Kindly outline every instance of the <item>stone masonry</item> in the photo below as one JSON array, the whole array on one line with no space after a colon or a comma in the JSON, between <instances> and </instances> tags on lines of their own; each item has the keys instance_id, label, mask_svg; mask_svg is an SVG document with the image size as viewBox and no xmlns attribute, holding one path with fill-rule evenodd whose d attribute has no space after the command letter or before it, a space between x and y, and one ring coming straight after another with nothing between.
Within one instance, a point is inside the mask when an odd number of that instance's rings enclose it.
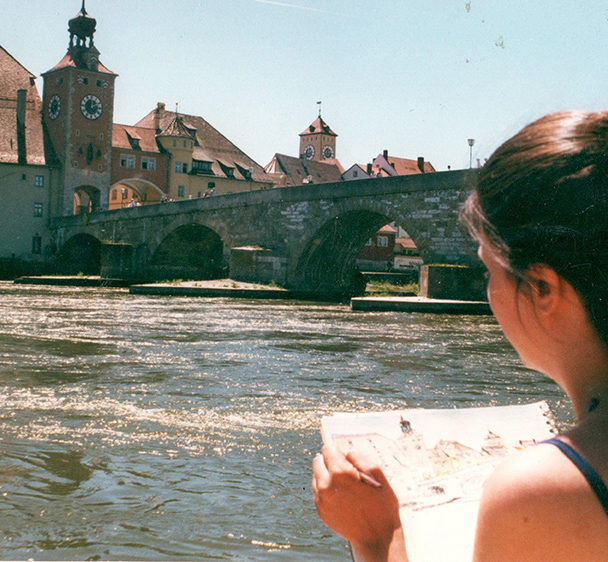
<instances>
[{"instance_id":1,"label":"stone masonry","mask_svg":"<svg viewBox=\"0 0 608 562\"><path fill-rule=\"evenodd\" d=\"M154 268L163 267L178 279L180 270L192 277L209 275L209 268L205 271L205 257L223 263L214 265L214 275L225 274L231 261L231 248L238 248L241 255L231 263L257 263L258 271L263 262L272 263L260 281L269 282L268 275L276 275L276 282L303 293L333 296L352 293L358 281L355 274L355 259L366 241L383 225L393 221L405 228L414 240L425 263L477 264L474 248L458 222L458 212L476 177L474 169L326 184L307 185L153 205L55 219L52 224L58 253L85 240L89 243L94 240L101 244L127 244L133 247L131 263L121 266L125 277L158 278ZM242 258L243 247L260 254L255 260ZM240 274L253 281L251 270ZM229 275L238 280L239 271L231 271ZM107 261L112 252L101 252ZM121 264L126 255L122 247ZM193 258L197 263L193 270Z\"/></svg>"}]
</instances>

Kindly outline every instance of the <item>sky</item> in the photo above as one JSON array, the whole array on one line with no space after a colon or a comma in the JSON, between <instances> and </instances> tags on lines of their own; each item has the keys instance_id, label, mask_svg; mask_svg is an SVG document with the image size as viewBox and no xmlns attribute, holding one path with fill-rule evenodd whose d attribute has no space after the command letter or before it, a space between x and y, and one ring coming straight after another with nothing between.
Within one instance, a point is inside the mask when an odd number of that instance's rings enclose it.
<instances>
[{"instance_id":1,"label":"sky","mask_svg":"<svg viewBox=\"0 0 608 562\"><path fill-rule=\"evenodd\" d=\"M472 151L473 164L488 157L496 147L527 123L549 112L564 109L603 109L608 107L608 2L593 0L293 0L86 0L86 11L98 21L94 39L104 65L119 75L116 83L114 121L132 125L162 101L169 108L201 116L263 167L277 153L298 156L300 134L317 116L320 100L323 119L338 134L336 156L346 169L355 163L365 164L386 149L391 155L415 159L421 155L439 170L468 168L471 154L467 139L475 139ZM64 56L68 43L67 21L79 12L82 0L0 0L0 44L35 75L42 95L42 75Z\"/></svg>"}]
</instances>

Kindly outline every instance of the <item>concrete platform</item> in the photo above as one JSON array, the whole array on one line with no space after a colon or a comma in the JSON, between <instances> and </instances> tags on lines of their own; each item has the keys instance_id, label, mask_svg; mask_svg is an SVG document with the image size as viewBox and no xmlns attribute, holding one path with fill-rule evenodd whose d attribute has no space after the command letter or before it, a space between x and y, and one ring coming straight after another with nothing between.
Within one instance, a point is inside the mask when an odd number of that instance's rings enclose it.
<instances>
[{"instance_id":1,"label":"concrete platform","mask_svg":"<svg viewBox=\"0 0 608 562\"><path fill-rule=\"evenodd\" d=\"M14 280L15 284L47 285L60 286L102 287L128 287L130 282L122 279L112 279L102 278L98 276L22 276Z\"/></svg>"},{"instance_id":2,"label":"concrete platform","mask_svg":"<svg viewBox=\"0 0 608 562\"><path fill-rule=\"evenodd\" d=\"M363 311L388 311L411 312L437 313L446 314L464 314L487 315L491 315L491 310L488 303L483 301L467 301L434 299L430 299L423 297L356 297L351 299L351 306L352 310Z\"/></svg>"},{"instance_id":3,"label":"concrete platform","mask_svg":"<svg viewBox=\"0 0 608 562\"><path fill-rule=\"evenodd\" d=\"M181 282L173 284L168 283L137 284L129 286L129 292L132 294L166 296L217 297L269 299L286 299L295 298L294 294L285 289L250 283L239 282L223 279L225 280L216 280Z\"/></svg>"}]
</instances>

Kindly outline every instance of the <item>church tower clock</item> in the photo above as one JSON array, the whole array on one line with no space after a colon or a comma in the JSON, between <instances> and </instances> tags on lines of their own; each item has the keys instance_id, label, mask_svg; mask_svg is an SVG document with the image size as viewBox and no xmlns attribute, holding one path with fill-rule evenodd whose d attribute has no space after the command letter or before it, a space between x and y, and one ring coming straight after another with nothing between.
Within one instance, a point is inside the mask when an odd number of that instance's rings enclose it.
<instances>
[{"instance_id":1,"label":"church tower clock","mask_svg":"<svg viewBox=\"0 0 608 562\"><path fill-rule=\"evenodd\" d=\"M336 140L337 134L333 132L329 126L324 122L319 111L318 118L299 134L300 138L300 148L299 153L301 158L305 158L308 160L322 161L333 160L336 158Z\"/></svg>"},{"instance_id":2,"label":"church tower clock","mask_svg":"<svg viewBox=\"0 0 608 562\"><path fill-rule=\"evenodd\" d=\"M43 74L43 120L46 136L47 163L54 161L60 170L59 191L53 194L52 209L53 216L73 214L107 208L110 185L114 84L116 76L99 61L99 52L92 41L97 21L88 15L83 0L80 12L68 22L69 40L67 53L55 67Z\"/></svg>"}]
</instances>

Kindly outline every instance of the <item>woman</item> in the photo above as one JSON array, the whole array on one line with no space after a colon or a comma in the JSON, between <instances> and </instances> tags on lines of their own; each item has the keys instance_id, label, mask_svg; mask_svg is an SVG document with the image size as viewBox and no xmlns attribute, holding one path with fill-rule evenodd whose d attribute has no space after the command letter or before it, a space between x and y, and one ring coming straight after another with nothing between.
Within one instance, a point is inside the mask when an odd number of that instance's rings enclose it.
<instances>
[{"instance_id":1,"label":"woman","mask_svg":"<svg viewBox=\"0 0 608 562\"><path fill-rule=\"evenodd\" d=\"M572 403L577 420L576 427L557 438L522 451L503 462L485 484L478 515L474 559L482 561L608 560L608 453L608 216L608 112L564 112L548 115L526 127L498 149L480 171L477 186L463 207L462 219L479 245L478 255L488 270L488 301L502 329L526 366L546 374L564 389ZM313 490L319 515L329 526L347 539L365 560L408 560L395 496L379 467L356 452L344 453L326 445L313 462ZM369 485L371 476L380 486Z\"/></svg>"}]
</instances>

